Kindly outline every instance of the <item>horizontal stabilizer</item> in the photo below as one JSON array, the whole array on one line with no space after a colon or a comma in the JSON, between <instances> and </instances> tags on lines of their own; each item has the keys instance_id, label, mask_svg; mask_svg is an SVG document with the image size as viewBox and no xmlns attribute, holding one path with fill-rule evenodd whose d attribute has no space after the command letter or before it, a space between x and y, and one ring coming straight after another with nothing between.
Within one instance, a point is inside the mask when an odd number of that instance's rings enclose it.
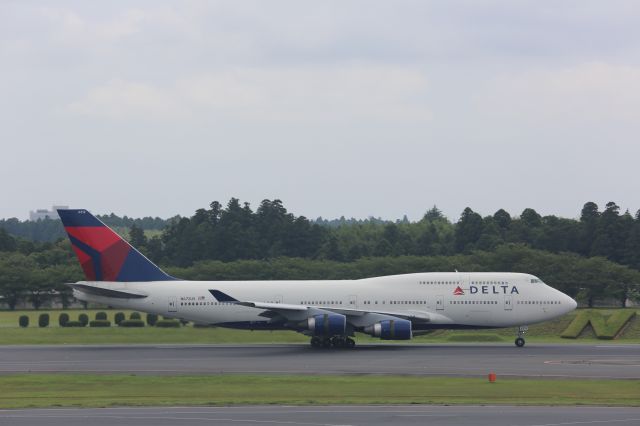
<instances>
[{"instance_id":1,"label":"horizontal stabilizer","mask_svg":"<svg viewBox=\"0 0 640 426\"><path fill-rule=\"evenodd\" d=\"M126 299L138 299L145 298L148 296L145 294L128 290L121 290L111 289L84 284L74 283L66 284L74 289L89 294L113 298Z\"/></svg>"}]
</instances>

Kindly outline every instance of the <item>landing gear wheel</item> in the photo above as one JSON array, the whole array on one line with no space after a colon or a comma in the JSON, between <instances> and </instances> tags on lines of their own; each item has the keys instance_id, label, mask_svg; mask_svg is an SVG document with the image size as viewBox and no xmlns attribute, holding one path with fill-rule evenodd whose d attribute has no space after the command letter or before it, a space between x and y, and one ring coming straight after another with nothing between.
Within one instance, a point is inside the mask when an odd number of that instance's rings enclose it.
<instances>
[{"instance_id":1,"label":"landing gear wheel","mask_svg":"<svg viewBox=\"0 0 640 426\"><path fill-rule=\"evenodd\" d=\"M332 346L332 342L331 338L324 338L321 340L321 344L323 348L331 348Z\"/></svg>"},{"instance_id":2,"label":"landing gear wheel","mask_svg":"<svg viewBox=\"0 0 640 426\"><path fill-rule=\"evenodd\" d=\"M331 343L334 348L341 348L345 347L345 338L341 336L335 336L331 338Z\"/></svg>"},{"instance_id":3,"label":"landing gear wheel","mask_svg":"<svg viewBox=\"0 0 640 426\"><path fill-rule=\"evenodd\" d=\"M316 348L318 348L322 346L322 343L321 339L315 336L311 338L310 343L311 347Z\"/></svg>"},{"instance_id":4,"label":"landing gear wheel","mask_svg":"<svg viewBox=\"0 0 640 426\"><path fill-rule=\"evenodd\" d=\"M345 347L348 348L354 348L355 346L355 342L354 340L350 338L346 338L345 343Z\"/></svg>"},{"instance_id":5,"label":"landing gear wheel","mask_svg":"<svg viewBox=\"0 0 640 426\"><path fill-rule=\"evenodd\" d=\"M517 337L515 340L515 345L518 347L522 347L526 344L525 343L524 337L523 337L528 330L528 326L519 326L517 330Z\"/></svg>"}]
</instances>

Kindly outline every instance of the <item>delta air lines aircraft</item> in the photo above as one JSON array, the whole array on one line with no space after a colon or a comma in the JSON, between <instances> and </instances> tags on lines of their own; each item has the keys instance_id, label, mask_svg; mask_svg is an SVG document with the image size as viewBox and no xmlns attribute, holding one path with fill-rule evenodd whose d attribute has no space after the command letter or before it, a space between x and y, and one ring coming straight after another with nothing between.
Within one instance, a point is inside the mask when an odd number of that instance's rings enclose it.
<instances>
[{"instance_id":1,"label":"delta air lines aircraft","mask_svg":"<svg viewBox=\"0 0 640 426\"><path fill-rule=\"evenodd\" d=\"M258 330L294 330L310 336L312 347L353 347L355 343L352 337L356 331L387 340L410 340L413 336L435 329L480 329L518 326L515 345L522 348L527 325L552 319L576 309L576 301L530 274L495 272L486 273L440 272L418 273L351 280L303 281L187 281L169 276L88 211L80 209L65 209L58 212L87 279L71 284L76 299L126 309L130 309L222 327Z\"/></svg>"}]
</instances>

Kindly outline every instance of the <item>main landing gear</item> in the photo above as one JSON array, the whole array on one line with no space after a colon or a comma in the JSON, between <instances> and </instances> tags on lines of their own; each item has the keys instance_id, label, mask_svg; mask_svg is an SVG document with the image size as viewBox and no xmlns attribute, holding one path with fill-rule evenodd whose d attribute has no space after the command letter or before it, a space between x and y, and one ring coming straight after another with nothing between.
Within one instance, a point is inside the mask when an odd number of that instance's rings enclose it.
<instances>
[{"instance_id":1,"label":"main landing gear","mask_svg":"<svg viewBox=\"0 0 640 426\"><path fill-rule=\"evenodd\" d=\"M515 340L515 345L518 347L523 347L525 344L524 334L527 332L528 328L527 326L521 326L518 328L517 335L518 336Z\"/></svg>"},{"instance_id":2,"label":"main landing gear","mask_svg":"<svg viewBox=\"0 0 640 426\"><path fill-rule=\"evenodd\" d=\"M355 341L348 337L342 336L324 337L312 336L310 343L313 348L353 348L355 345Z\"/></svg>"}]
</instances>

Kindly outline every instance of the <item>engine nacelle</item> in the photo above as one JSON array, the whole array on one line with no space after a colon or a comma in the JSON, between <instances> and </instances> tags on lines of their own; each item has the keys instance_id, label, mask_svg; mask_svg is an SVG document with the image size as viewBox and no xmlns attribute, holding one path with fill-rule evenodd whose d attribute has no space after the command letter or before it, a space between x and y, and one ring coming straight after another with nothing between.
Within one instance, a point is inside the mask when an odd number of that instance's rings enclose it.
<instances>
[{"instance_id":1,"label":"engine nacelle","mask_svg":"<svg viewBox=\"0 0 640 426\"><path fill-rule=\"evenodd\" d=\"M410 340L413 336L411 322L407 320L399 319L393 320L384 320L364 328L365 333L366 333L384 340Z\"/></svg>"},{"instance_id":2,"label":"engine nacelle","mask_svg":"<svg viewBox=\"0 0 640 426\"><path fill-rule=\"evenodd\" d=\"M307 323L308 328L312 333L313 335L320 336L326 336L345 335L346 323L346 316L339 314L320 314L308 318Z\"/></svg>"}]
</instances>

